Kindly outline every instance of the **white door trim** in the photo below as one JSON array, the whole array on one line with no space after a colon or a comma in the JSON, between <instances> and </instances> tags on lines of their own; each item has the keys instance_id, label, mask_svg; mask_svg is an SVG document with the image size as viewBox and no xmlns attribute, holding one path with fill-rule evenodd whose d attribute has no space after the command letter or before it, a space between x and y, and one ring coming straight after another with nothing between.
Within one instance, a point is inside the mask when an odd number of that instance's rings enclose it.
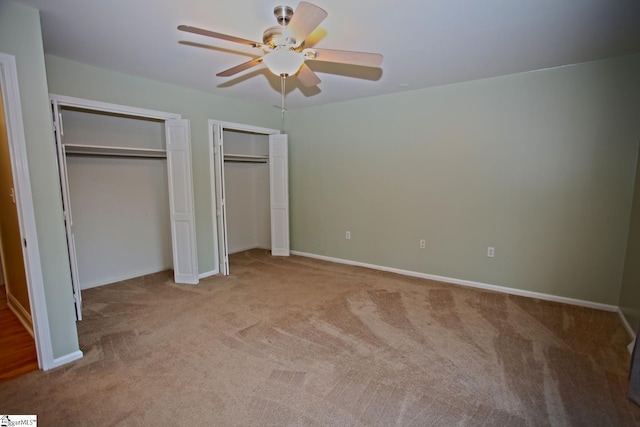
<instances>
[{"instance_id":1,"label":"white door trim","mask_svg":"<svg viewBox=\"0 0 640 427\"><path fill-rule=\"evenodd\" d=\"M34 336L39 368L46 370L56 367L54 358L46 302L37 234L32 194L30 184L23 119L19 91L19 84L15 57L0 52L0 78L3 90L2 96L5 108L7 131L12 167L21 237L26 240L27 245L23 250Z\"/></svg>"},{"instance_id":2,"label":"white door trim","mask_svg":"<svg viewBox=\"0 0 640 427\"><path fill-rule=\"evenodd\" d=\"M218 229L218 219L221 212L218 211L216 195L217 194L215 185L217 181L214 164L216 160L215 155L215 144L214 125L212 120L208 120L209 152L209 171L210 173L209 182L211 186L211 210L213 226L212 232L213 230L214 267L211 271L212 275L220 274L221 270Z\"/></svg>"},{"instance_id":3,"label":"white door trim","mask_svg":"<svg viewBox=\"0 0 640 427\"><path fill-rule=\"evenodd\" d=\"M180 114L166 112L141 108L86 99L53 94L49 95L51 102L55 101L59 105L73 107L89 110L94 110L102 112L107 112L132 116L155 119L163 120L182 119Z\"/></svg>"},{"instance_id":4,"label":"white door trim","mask_svg":"<svg viewBox=\"0 0 640 427\"><path fill-rule=\"evenodd\" d=\"M224 215L225 206L217 207L219 196L220 186L224 186L224 171L220 170L216 174L216 141L214 127L220 130L221 134L224 129L231 130L248 132L266 135L280 135L281 131L277 129L255 126L218 120L208 119L209 139L209 158L211 194L212 202L212 213L214 245L218 247L219 266L218 270L221 274L225 275L229 274L228 257L228 249L227 244L222 242L226 237L226 231L218 230L218 228L222 226L219 220L220 215ZM223 153L218 153L220 164L223 164ZM270 170L270 180L272 173Z\"/></svg>"},{"instance_id":5,"label":"white door trim","mask_svg":"<svg viewBox=\"0 0 640 427\"><path fill-rule=\"evenodd\" d=\"M221 125L225 129L241 131L249 132L268 135L276 134L280 134L282 132L280 130L269 128L260 127L249 125L230 122L210 119L208 119L210 129L214 125ZM213 141L210 140L210 147Z\"/></svg>"},{"instance_id":6,"label":"white door trim","mask_svg":"<svg viewBox=\"0 0 640 427\"><path fill-rule=\"evenodd\" d=\"M224 199L225 188L224 179L224 165L223 129L222 125L214 123L209 119L210 143L210 167L212 190L212 208L214 213L213 220L214 225L213 232L215 251L217 266L217 270L223 275L229 275L228 250L226 215L226 207Z\"/></svg>"}]
</instances>

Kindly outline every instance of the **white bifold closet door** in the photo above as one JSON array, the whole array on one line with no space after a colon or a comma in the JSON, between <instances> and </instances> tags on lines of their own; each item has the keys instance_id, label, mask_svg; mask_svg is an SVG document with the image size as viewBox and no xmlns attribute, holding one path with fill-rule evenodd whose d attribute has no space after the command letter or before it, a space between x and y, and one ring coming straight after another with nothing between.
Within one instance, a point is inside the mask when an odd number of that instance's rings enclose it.
<instances>
[{"instance_id":1,"label":"white bifold closet door","mask_svg":"<svg viewBox=\"0 0 640 427\"><path fill-rule=\"evenodd\" d=\"M271 226L272 254L279 256L290 256L289 221L288 178L288 138L286 134L269 135L269 152L270 186Z\"/></svg>"},{"instance_id":2,"label":"white bifold closet door","mask_svg":"<svg viewBox=\"0 0 640 427\"><path fill-rule=\"evenodd\" d=\"M214 208L216 222L214 229L216 233L215 239L218 247L218 267L221 274L226 275L230 274L229 263L229 236L227 204L227 193L224 162L225 154L230 155L225 151L224 136L224 131L236 131L268 135L269 145L268 163L269 171L269 202L271 253L275 256L290 256L289 227L288 172L288 140L286 134L280 134L275 130L230 123L221 124L211 121L211 130L210 135L212 147L211 153L213 190L215 203Z\"/></svg>"},{"instance_id":3,"label":"white bifold closet door","mask_svg":"<svg viewBox=\"0 0 640 427\"><path fill-rule=\"evenodd\" d=\"M188 120L166 120L165 125L166 129L167 161L169 188L170 215L173 253L174 279L176 283L197 284L199 280L198 273L193 188L192 184L190 126Z\"/></svg>"},{"instance_id":4,"label":"white bifold closet door","mask_svg":"<svg viewBox=\"0 0 640 427\"><path fill-rule=\"evenodd\" d=\"M212 177L214 182L215 204L214 208L216 223L214 227L214 232L217 231L215 238L218 248L218 269L221 274L225 275L229 274L227 228L225 198L224 167L223 127L219 125L212 126L214 142L213 143L214 150L213 158Z\"/></svg>"}]
</instances>

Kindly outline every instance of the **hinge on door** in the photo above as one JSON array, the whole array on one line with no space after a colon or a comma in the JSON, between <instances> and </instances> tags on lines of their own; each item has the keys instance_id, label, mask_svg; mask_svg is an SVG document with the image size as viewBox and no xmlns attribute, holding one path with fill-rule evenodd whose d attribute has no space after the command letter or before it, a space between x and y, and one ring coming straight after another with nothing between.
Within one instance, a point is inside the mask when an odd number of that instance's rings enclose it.
<instances>
[{"instance_id":1,"label":"hinge on door","mask_svg":"<svg viewBox=\"0 0 640 427\"><path fill-rule=\"evenodd\" d=\"M27 246L27 241L24 237L23 239L23 244L26 249Z\"/></svg>"},{"instance_id":2,"label":"hinge on door","mask_svg":"<svg viewBox=\"0 0 640 427\"><path fill-rule=\"evenodd\" d=\"M52 120L53 130L56 134L58 131L58 126L57 119L53 105L52 107L51 113L52 115Z\"/></svg>"}]
</instances>

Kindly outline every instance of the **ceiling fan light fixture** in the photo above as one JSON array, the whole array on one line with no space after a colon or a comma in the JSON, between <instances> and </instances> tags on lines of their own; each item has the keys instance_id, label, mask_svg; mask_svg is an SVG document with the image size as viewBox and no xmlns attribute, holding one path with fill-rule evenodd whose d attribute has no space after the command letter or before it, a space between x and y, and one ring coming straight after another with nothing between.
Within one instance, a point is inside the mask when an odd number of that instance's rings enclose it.
<instances>
[{"instance_id":1,"label":"ceiling fan light fixture","mask_svg":"<svg viewBox=\"0 0 640 427\"><path fill-rule=\"evenodd\" d=\"M380 67L383 57L379 54L331 49L305 48L305 39L316 30L328 14L325 10L306 1L300 1L295 10L288 6L276 6L273 11L279 25L270 27L263 32L262 43L221 33L187 25L179 25L178 30L202 36L210 37L249 46L263 51L263 56L257 57L216 74L219 77L229 77L246 70L264 63L271 73L281 77L283 102L285 92L284 88L286 77L297 75L299 82L306 87L317 86L321 81L312 69L304 64L306 60L369 67ZM188 44L199 45L196 43L184 43Z\"/></svg>"},{"instance_id":2,"label":"ceiling fan light fixture","mask_svg":"<svg viewBox=\"0 0 640 427\"><path fill-rule=\"evenodd\" d=\"M304 62L306 57L302 53L286 48L278 48L263 56L263 62L272 73L278 76L290 76L296 74Z\"/></svg>"}]
</instances>

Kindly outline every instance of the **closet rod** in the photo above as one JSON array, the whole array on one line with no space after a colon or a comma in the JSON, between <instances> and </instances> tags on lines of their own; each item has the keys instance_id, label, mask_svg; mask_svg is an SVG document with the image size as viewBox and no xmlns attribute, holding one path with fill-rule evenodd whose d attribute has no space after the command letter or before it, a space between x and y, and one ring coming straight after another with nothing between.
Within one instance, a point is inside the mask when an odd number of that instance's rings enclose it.
<instances>
[{"instance_id":1,"label":"closet rod","mask_svg":"<svg viewBox=\"0 0 640 427\"><path fill-rule=\"evenodd\" d=\"M123 147L100 146L81 144L63 144L65 154L70 155L106 156L113 157L130 157L153 158L166 158L166 150L141 148Z\"/></svg>"},{"instance_id":2,"label":"closet rod","mask_svg":"<svg viewBox=\"0 0 640 427\"><path fill-rule=\"evenodd\" d=\"M224 154L224 162L248 163L267 163L269 157L265 155L256 155L234 154Z\"/></svg>"},{"instance_id":3,"label":"closet rod","mask_svg":"<svg viewBox=\"0 0 640 427\"><path fill-rule=\"evenodd\" d=\"M166 155L155 155L135 154L131 154L107 153L94 153L72 152L67 152L65 156L88 157L100 157L123 158L132 158L155 159L166 159Z\"/></svg>"},{"instance_id":4,"label":"closet rod","mask_svg":"<svg viewBox=\"0 0 640 427\"><path fill-rule=\"evenodd\" d=\"M262 160L252 160L246 159L248 160L236 159L225 159L224 162L227 163L249 163L262 164L266 164L267 162L267 160L266 159Z\"/></svg>"}]
</instances>

